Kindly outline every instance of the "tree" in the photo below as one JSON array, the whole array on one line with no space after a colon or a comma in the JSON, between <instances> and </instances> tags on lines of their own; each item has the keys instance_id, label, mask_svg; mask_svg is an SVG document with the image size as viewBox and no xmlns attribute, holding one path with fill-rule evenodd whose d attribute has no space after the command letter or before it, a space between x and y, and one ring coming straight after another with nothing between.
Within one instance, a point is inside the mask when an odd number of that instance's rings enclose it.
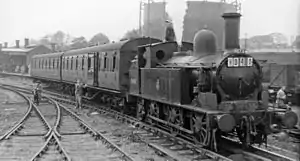
<instances>
[{"instance_id":1,"label":"tree","mask_svg":"<svg viewBox=\"0 0 300 161\"><path fill-rule=\"evenodd\" d=\"M98 44L103 44L111 42L110 41L108 37L104 34L103 33L99 33L97 34L91 38L91 41L90 39L89 44L93 44L91 45Z\"/></svg>"},{"instance_id":2,"label":"tree","mask_svg":"<svg viewBox=\"0 0 300 161\"><path fill-rule=\"evenodd\" d=\"M122 39L132 39L141 37L141 35L139 33L138 29L133 29L131 30L126 32Z\"/></svg>"},{"instance_id":3,"label":"tree","mask_svg":"<svg viewBox=\"0 0 300 161\"><path fill-rule=\"evenodd\" d=\"M65 33L61 31L58 31L52 35L51 38L51 42L54 43L55 43L62 46L63 45L65 41L64 42L66 35Z\"/></svg>"},{"instance_id":4,"label":"tree","mask_svg":"<svg viewBox=\"0 0 300 161\"><path fill-rule=\"evenodd\" d=\"M81 37L75 38L73 39L71 45L70 43L70 48L73 49L77 49L84 48L88 46L88 43L86 39L82 36Z\"/></svg>"}]
</instances>

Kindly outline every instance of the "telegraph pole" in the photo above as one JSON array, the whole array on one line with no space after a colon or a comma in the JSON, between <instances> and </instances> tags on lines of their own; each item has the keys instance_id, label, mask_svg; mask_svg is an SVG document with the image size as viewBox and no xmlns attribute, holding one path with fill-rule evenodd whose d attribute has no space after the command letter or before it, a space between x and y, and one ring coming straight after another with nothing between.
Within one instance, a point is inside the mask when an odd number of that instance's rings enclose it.
<instances>
[{"instance_id":1,"label":"telegraph pole","mask_svg":"<svg viewBox=\"0 0 300 161\"><path fill-rule=\"evenodd\" d=\"M142 5L143 5L142 1L140 1L139 12L139 35L143 36L142 33Z\"/></svg>"},{"instance_id":2,"label":"telegraph pole","mask_svg":"<svg viewBox=\"0 0 300 161\"><path fill-rule=\"evenodd\" d=\"M150 8L151 10L150 4L150 0L148 0L148 6L147 19L147 25L148 23L147 27L148 25L147 30L147 36L150 37Z\"/></svg>"}]
</instances>

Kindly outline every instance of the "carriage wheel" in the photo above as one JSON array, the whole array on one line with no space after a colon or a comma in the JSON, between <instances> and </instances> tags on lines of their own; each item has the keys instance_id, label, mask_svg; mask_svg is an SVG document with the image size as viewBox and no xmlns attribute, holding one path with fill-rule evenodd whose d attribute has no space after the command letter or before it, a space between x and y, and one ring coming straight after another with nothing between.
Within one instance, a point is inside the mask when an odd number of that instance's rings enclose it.
<instances>
[{"instance_id":1,"label":"carriage wheel","mask_svg":"<svg viewBox=\"0 0 300 161\"><path fill-rule=\"evenodd\" d=\"M148 115L151 116L152 116L156 118L159 118L159 107L157 103L156 102L152 102L149 104L149 108ZM147 121L149 123L153 125L157 122L156 121L151 119L152 118L148 118Z\"/></svg>"},{"instance_id":2,"label":"carriage wheel","mask_svg":"<svg viewBox=\"0 0 300 161\"><path fill-rule=\"evenodd\" d=\"M169 113L168 122L178 126L182 127L183 123L183 119L182 110L178 108L173 107L169 107ZM178 135L180 132L180 130L171 126L170 129L171 134L174 136Z\"/></svg>"},{"instance_id":3,"label":"carriage wheel","mask_svg":"<svg viewBox=\"0 0 300 161\"><path fill-rule=\"evenodd\" d=\"M141 121L143 121L145 118L146 114L146 110L144 104L144 100L140 99L139 99L137 103L136 116L137 119Z\"/></svg>"},{"instance_id":4,"label":"carriage wheel","mask_svg":"<svg viewBox=\"0 0 300 161\"><path fill-rule=\"evenodd\" d=\"M196 144L200 144L206 146L208 145L208 138L209 134L206 127L205 115L196 114L192 114L192 116L190 120L191 129L194 133L194 141Z\"/></svg>"}]
</instances>

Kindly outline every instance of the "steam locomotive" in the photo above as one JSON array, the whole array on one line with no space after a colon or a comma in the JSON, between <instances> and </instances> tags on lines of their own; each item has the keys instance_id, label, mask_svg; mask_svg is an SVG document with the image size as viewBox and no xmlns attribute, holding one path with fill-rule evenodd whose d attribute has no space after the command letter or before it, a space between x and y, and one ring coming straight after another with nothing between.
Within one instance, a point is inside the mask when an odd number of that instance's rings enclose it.
<instances>
[{"instance_id":1,"label":"steam locomotive","mask_svg":"<svg viewBox=\"0 0 300 161\"><path fill-rule=\"evenodd\" d=\"M262 73L260 64L252 57L239 49L239 27L240 13L225 13L223 16L225 20L225 44L226 52L216 52L216 38L213 32L206 29L200 31L195 35L193 44L184 42L180 46L174 41L163 42L157 39L149 38L141 38L125 40L119 42L59 53L37 55L32 58L32 77L54 85L57 89L73 93L75 80L80 79L88 85L86 99L92 99L109 104L112 108L124 111L134 111L136 117L140 120L168 130L173 134L191 138L198 143L216 150L217 141L223 135L232 134L238 137L245 146L253 144L266 142L266 136L272 132L271 125L276 124L290 128L294 127L298 120L297 115L291 111L268 109L268 92L262 88Z\"/></svg>"}]
</instances>

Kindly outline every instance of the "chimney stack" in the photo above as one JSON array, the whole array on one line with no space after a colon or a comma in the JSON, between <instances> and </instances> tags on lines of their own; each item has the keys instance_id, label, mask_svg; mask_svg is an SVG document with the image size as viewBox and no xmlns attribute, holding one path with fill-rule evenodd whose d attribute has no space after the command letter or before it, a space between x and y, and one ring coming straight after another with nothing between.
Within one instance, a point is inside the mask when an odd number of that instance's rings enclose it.
<instances>
[{"instance_id":1,"label":"chimney stack","mask_svg":"<svg viewBox=\"0 0 300 161\"><path fill-rule=\"evenodd\" d=\"M24 47L27 48L25 47L29 46L29 40L30 39L26 38L24 40Z\"/></svg>"},{"instance_id":2,"label":"chimney stack","mask_svg":"<svg viewBox=\"0 0 300 161\"><path fill-rule=\"evenodd\" d=\"M16 40L16 48L19 48L21 46L19 44L20 40Z\"/></svg>"},{"instance_id":3,"label":"chimney stack","mask_svg":"<svg viewBox=\"0 0 300 161\"><path fill-rule=\"evenodd\" d=\"M55 45L55 43L51 43L51 48L52 52L56 52Z\"/></svg>"},{"instance_id":4,"label":"chimney stack","mask_svg":"<svg viewBox=\"0 0 300 161\"><path fill-rule=\"evenodd\" d=\"M8 42L5 42L4 44L4 48L8 48Z\"/></svg>"},{"instance_id":5,"label":"chimney stack","mask_svg":"<svg viewBox=\"0 0 300 161\"><path fill-rule=\"evenodd\" d=\"M230 13L225 13L221 16L224 18L225 22L225 34L224 38L225 38L224 44L225 50L239 49L240 47L239 41L240 27L240 20L241 14L234 12L228 12Z\"/></svg>"}]
</instances>

